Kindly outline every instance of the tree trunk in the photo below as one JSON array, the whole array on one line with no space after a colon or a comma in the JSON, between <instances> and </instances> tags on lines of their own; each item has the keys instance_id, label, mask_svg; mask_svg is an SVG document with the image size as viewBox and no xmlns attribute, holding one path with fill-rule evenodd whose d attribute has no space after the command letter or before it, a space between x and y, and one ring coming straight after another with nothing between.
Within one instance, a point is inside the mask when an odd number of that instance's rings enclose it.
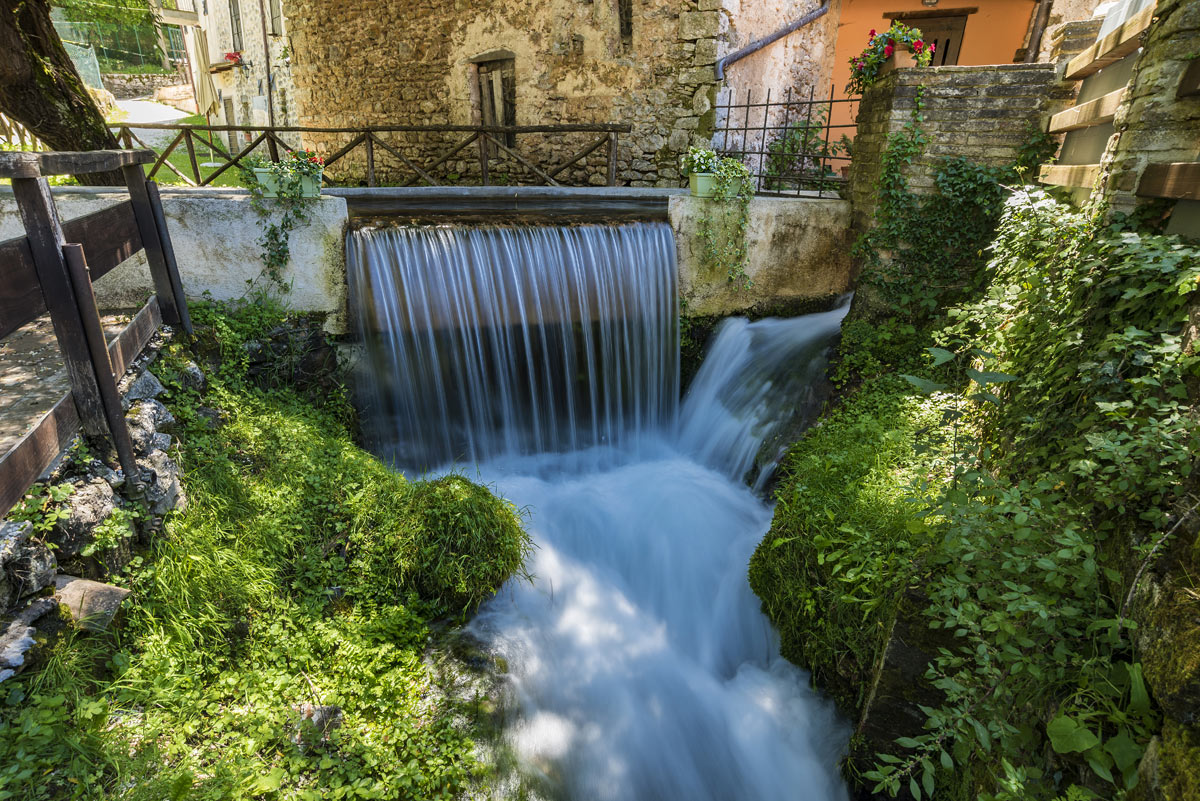
<instances>
[{"instance_id":1,"label":"tree trunk","mask_svg":"<svg viewBox=\"0 0 1200 801\"><path fill-rule=\"evenodd\" d=\"M61 151L79 151L119 148L117 141L106 125L103 117L78 74L50 20L49 0L5 0L0 10L0 112L21 123L49 148ZM88 174L77 176L80 183L92 185L125 185L120 172Z\"/></svg>"}]
</instances>

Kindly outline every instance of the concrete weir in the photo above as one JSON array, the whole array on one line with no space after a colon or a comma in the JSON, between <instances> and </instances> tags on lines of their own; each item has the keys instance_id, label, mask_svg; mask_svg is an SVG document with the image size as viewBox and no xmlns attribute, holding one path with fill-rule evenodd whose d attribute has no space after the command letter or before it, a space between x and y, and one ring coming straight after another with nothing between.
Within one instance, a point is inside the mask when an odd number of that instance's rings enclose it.
<instances>
[{"instance_id":1,"label":"concrete weir","mask_svg":"<svg viewBox=\"0 0 1200 801\"><path fill-rule=\"evenodd\" d=\"M163 203L187 295L228 300L243 297L255 286L276 293L293 309L328 313L327 330L334 334L348 333L345 239L350 226L395 222L440 223L529 223L562 224L634 221L669 221L675 237L680 295L687 313L694 316L787 315L825 305L852 288L853 275L850 257L850 202L835 198L799 197L755 197L750 201L746 228L749 288L730 283L723 267L706 262L701 232L706 215L720 236L723 212L719 202L690 197L684 190L632 188L502 187L328 188L312 206L308 221L291 232L291 260L281 279L290 288L284 293L261 278L261 227L246 190L219 188L162 189ZM106 308L133 307L153 291L140 255L96 282L97 301ZM121 200L123 196L101 188L65 187L53 190L62 216L68 220ZM0 240L22 235L21 223L9 188L0 188Z\"/></svg>"}]
</instances>

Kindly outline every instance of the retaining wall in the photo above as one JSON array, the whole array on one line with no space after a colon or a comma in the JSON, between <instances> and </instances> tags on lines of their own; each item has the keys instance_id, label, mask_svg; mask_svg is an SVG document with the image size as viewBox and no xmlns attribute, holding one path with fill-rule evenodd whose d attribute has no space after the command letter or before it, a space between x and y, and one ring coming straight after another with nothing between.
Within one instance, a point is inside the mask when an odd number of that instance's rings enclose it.
<instances>
[{"instance_id":1,"label":"retaining wall","mask_svg":"<svg viewBox=\"0 0 1200 801\"><path fill-rule=\"evenodd\" d=\"M293 231L290 240L291 260L283 276L291 291L282 292L260 277L262 271L259 216L251 207L248 191L233 189L161 190L162 202L186 294L195 300L207 294L216 299L227 300L246 297L253 281L297 310L327 312L326 329L335 335L346 332L346 284L344 254L344 239L348 218L345 200L325 195L313 204L309 221ZM107 274L95 283L98 303L105 308L136 307L154 291L143 253ZM65 188L53 192L62 220L82 216L128 197L101 189ZM0 241L24 234L11 190L5 186L0 194Z\"/></svg>"}]
</instances>

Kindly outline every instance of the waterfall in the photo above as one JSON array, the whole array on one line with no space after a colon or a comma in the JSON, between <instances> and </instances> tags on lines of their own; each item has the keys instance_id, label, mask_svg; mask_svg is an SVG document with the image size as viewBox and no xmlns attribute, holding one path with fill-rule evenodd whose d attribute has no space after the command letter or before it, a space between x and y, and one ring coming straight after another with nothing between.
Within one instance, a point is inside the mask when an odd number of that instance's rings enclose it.
<instances>
[{"instance_id":1,"label":"waterfall","mask_svg":"<svg viewBox=\"0 0 1200 801\"><path fill-rule=\"evenodd\" d=\"M475 461L500 454L573 451L593 444L613 444L659 429L675 416L679 384L674 242L667 224L630 224L614 226L404 227L353 232L346 265L370 368L363 392L368 437L373 447L399 466L430 469L449 460Z\"/></svg>"},{"instance_id":2,"label":"waterfall","mask_svg":"<svg viewBox=\"0 0 1200 801\"><path fill-rule=\"evenodd\" d=\"M781 420L806 408L845 309L788 320L729 320L720 327L683 405L679 405L674 262L670 232L660 224L556 228L406 228L356 232L350 247L353 298L369 353L364 418L382 454L413 470L471 459L469 474L529 511L534 583L511 582L479 611L469 628L507 663L514 704L503 738L517 757L517 773L500 777L496 797L565 798L592 801L791 801L843 801L848 796L835 766L850 733L829 702L812 692L807 675L780 656L778 642L745 578L749 557L770 526L771 508L741 481L765 442L777 432Z\"/></svg>"}]
</instances>

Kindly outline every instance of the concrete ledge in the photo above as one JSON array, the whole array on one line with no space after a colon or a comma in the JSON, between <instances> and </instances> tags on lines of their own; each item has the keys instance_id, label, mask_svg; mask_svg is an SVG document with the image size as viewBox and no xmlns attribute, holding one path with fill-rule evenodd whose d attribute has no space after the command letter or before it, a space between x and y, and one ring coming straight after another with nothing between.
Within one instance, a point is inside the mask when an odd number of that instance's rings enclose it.
<instances>
[{"instance_id":1,"label":"concrete ledge","mask_svg":"<svg viewBox=\"0 0 1200 801\"><path fill-rule=\"evenodd\" d=\"M468 187L405 187L335 188L323 190L323 194L345 199L351 217L382 216L476 218L498 215L529 218L562 219L622 219L667 220L669 199L687 192L681 189L609 187L544 187L472 186Z\"/></svg>"},{"instance_id":2,"label":"concrete ledge","mask_svg":"<svg viewBox=\"0 0 1200 801\"><path fill-rule=\"evenodd\" d=\"M851 207L850 202L835 198L754 197L750 201L746 234L749 260L745 270L754 284L747 290L729 282L723 268L707 263L699 225L704 215L712 215L714 231L721 235L722 202L681 195L670 199L669 216L677 244L680 292L690 316L723 316L746 313L761 314L787 314L809 302L826 300L851 290L854 278L850 256L852 241L850 233Z\"/></svg>"},{"instance_id":3,"label":"concrete ledge","mask_svg":"<svg viewBox=\"0 0 1200 801\"><path fill-rule=\"evenodd\" d=\"M348 217L345 199L323 196L312 205L308 222L293 231L290 238L291 260L282 278L291 288L285 293L262 275L259 216L250 206L249 192L243 189L213 188L171 190L163 188L161 197L187 297L198 300L206 294L221 301L245 297L252 288L262 288L292 309L328 313L326 329L335 335L346 332L347 321L344 240ZM95 283L96 298L102 308L129 308L141 305L154 290L144 255L138 254ZM72 219L128 198L127 194L103 188L64 187L53 190L61 219ZM1 187L0 192L0 241L24 234L10 187Z\"/></svg>"}]
</instances>

